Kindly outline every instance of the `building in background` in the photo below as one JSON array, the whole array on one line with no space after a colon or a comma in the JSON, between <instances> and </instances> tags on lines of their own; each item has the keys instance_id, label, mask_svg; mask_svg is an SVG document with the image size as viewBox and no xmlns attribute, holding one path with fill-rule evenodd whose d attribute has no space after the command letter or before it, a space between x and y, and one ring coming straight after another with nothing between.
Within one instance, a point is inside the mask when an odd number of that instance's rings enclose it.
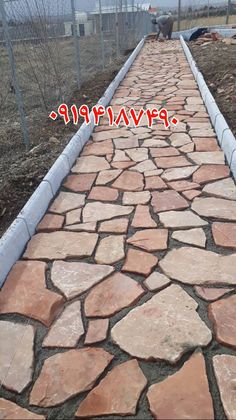
<instances>
[{"instance_id":1,"label":"building in background","mask_svg":"<svg viewBox=\"0 0 236 420\"><path fill-rule=\"evenodd\" d=\"M76 15L77 31L80 37L89 36L93 34L94 32L94 25L93 20L89 15L87 12L84 12L76 11ZM69 36L73 35L73 24L71 16L70 17L69 21L65 21L64 24L65 32L65 36Z\"/></svg>"}]
</instances>

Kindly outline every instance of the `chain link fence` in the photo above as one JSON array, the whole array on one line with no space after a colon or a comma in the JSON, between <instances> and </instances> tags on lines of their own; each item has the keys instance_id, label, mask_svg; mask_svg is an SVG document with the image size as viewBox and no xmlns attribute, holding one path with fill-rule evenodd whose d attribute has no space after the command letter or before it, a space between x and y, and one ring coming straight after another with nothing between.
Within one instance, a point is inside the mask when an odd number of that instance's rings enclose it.
<instances>
[{"instance_id":1,"label":"chain link fence","mask_svg":"<svg viewBox=\"0 0 236 420\"><path fill-rule=\"evenodd\" d=\"M181 8L180 25L180 30L184 30L200 26L204 27L222 25L236 25L236 1L234 0L229 1L227 0L218 2L209 0L190 0L188 6L187 6ZM173 12L176 18L176 21L174 29L178 31L178 12L177 7Z\"/></svg>"},{"instance_id":2,"label":"chain link fence","mask_svg":"<svg viewBox=\"0 0 236 420\"><path fill-rule=\"evenodd\" d=\"M0 137L4 135L4 128L14 125L18 131L25 125L24 134L35 125L35 121L47 116L50 111L61 103L68 101L75 90L102 70L110 69L125 55L134 49L143 36L151 31L151 18L149 13L130 1L113 0L112 6L107 6L107 0L97 1L94 10L78 11L74 0L48 2L47 0L0 0L2 18L0 13L0 106L2 131ZM24 115L19 121L19 101L24 111ZM28 139L24 139L29 149Z\"/></svg>"}]
</instances>

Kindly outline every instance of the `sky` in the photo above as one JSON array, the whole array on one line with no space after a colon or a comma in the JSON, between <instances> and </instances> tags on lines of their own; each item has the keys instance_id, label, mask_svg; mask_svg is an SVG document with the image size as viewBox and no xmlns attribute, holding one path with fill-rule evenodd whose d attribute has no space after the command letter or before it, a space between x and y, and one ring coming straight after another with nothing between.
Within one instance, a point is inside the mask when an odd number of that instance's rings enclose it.
<instances>
[{"instance_id":1,"label":"sky","mask_svg":"<svg viewBox=\"0 0 236 420\"><path fill-rule=\"evenodd\" d=\"M6 2L7 13L10 18L14 16L21 16L23 18L31 13L43 4L47 11L47 15L55 15L53 16L68 14L71 12L71 0L16 0L18 1L10 2ZM169 8L177 8L178 4L178 0L134 0L135 4L146 3L151 3L152 6L156 7L160 10L164 9L165 10ZM75 0L76 10L89 12L95 9L96 0ZM192 6L190 7L196 8L200 6L208 4L208 0L182 0L182 6L185 7ZM228 0L210 0L210 5L226 4ZM110 5L115 5L115 0L101 0L103 6ZM127 0L128 4L132 4L132 0ZM125 4L125 0L123 0L123 4Z\"/></svg>"},{"instance_id":2,"label":"sky","mask_svg":"<svg viewBox=\"0 0 236 420\"><path fill-rule=\"evenodd\" d=\"M167 7L176 8L178 7L178 0L135 0L135 4L140 3L151 3L152 6L160 8L164 7L167 8ZM76 0L78 8L85 10L88 10L94 7L96 0ZM208 4L208 0L182 0L182 6L184 7L188 6L197 7L202 5L206 5ZM210 5L216 5L223 4L227 2L227 0L210 0ZM107 3L108 5L115 4L115 0L101 0L104 5ZM127 0L129 4L131 4L131 0ZM123 0L123 4L126 2ZM64 0L67 1L69 0Z\"/></svg>"}]
</instances>

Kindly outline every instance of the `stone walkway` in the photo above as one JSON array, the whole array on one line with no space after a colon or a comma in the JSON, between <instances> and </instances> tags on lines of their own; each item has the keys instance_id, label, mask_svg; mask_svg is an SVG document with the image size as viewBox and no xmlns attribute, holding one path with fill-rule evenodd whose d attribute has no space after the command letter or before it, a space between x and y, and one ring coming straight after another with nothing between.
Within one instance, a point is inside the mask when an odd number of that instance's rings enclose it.
<instances>
[{"instance_id":1,"label":"stone walkway","mask_svg":"<svg viewBox=\"0 0 236 420\"><path fill-rule=\"evenodd\" d=\"M122 105L140 107L164 106L181 121L177 127L166 131L162 123L148 129L144 118L141 127L111 129L105 117L67 178L61 191L38 227L38 232L29 243L21 260L13 268L0 293L0 419L49 419L98 418L119 419L125 417L132 419L236 419L236 252L236 188L219 147L197 87L178 40L166 43L147 43L115 95L112 104L116 110Z\"/></svg>"}]
</instances>

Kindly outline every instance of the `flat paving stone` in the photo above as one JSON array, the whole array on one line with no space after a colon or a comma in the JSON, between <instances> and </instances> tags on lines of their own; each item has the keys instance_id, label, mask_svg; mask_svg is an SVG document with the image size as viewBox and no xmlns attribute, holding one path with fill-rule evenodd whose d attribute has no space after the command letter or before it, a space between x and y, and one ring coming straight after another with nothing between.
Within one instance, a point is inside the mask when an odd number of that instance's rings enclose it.
<instances>
[{"instance_id":1,"label":"flat paving stone","mask_svg":"<svg viewBox=\"0 0 236 420\"><path fill-rule=\"evenodd\" d=\"M122 268L122 271L134 273L142 275L147 276L151 273L152 269L156 266L158 262L158 258L146 252L133 250L134 249L128 249L125 262Z\"/></svg>"},{"instance_id":2,"label":"flat paving stone","mask_svg":"<svg viewBox=\"0 0 236 420\"><path fill-rule=\"evenodd\" d=\"M162 274L158 272L154 272L144 281L144 285L151 291L157 291L162 289L168 286L171 282L171 281L169 278Z\"/></svg>"},{"instance_id":3,"label":"flat paving stone","mask_svg":"<svg viewBox=\"0 0 236 420\"><path fill-rule=\"evenodd\" d=\"M38 225L36 230L38 233L43 232L51 232L53 231L62 229L64 222L64 216L60 215L52 214L46 214L39 224Z\"/></svg>"},{"instance_id":4,"label":"flat paving stone","mask_svg":"<svg viewBox=\"0 0 236 420\"><path fill-rule=\"evenodd\" d=\"M81 218L82 210L81 208L79 209L73 210L67 213L66 214L66 226L75 224L79 224L81 222Z\"/></svg>"},{"instance_id":5,"label":"flat paving stone","mask_svg":"<svg viewBox=\"0 0 236 420\"><path fill-rule=\"evenodd\" d=\"M110 275L115 269L111 266L105 265L91 264L83 262L73 262L57 261L53 263L51 275L51 279L54 286L58 288L67 299L71 299L75 297L80 295Z\"/></svg>"},{"instance_id":6,"label":"flat paving stone","mask_svg":"<svg viewBox=\"0 0 236 420\"><path fill-rule=\"evenodd\" d=\"M168 188L165 182L158 176L150 176L152 177L147 177L145 181L145 189L147 190L166 189Z\"/></svg>"},{"instance_id":7,"label":"flat paving stone","mask_svg":"<svg viewBox=\"0 0 236 420\"><path fill-rule=\"evenodd\" d=\"M146 171L145 170L144 175L146 178L149 177L158 176L162 174L163 173L163 169L154 169L156 170Z\"/></svg>"},{"instance_id":8,"label":"flat paving stone","mask_svg":"<svg viewBox=\"0 0 236 420\"><path fill-rule=\"evenodd\" d=\"M75 209L83 207L85 203L85 195L83 194L78 194L66 192L61 192L54 202L51 206L50 208L50 212L61 214L68 212Z\"/></svg>"},{"instance_id":9,"label":"flat paving stone","mask_svg":"<svg viewBox=\"0 0 236 420\"><path fill-rule=\"evenodd\" d=\"M208 307L209 318L212 320L217 341L227 346L231 347L236 348L236 325L235 321L236 317L236 295L233 295L217 301L210 304Z\"/></svg>"},{"instance_id":10,"label":"flat paving stone","mask_svg":"<svg viewBox=\"0 0 236 420\"><path fill-rule=\"evenodd\" d=\"M117 190L112 188L106 187L94 186L96 187L93 187L88 196L88 200L105 201L115 201L118 199L118 195L119 195Z\"/></svg>"},{"instance_id":11,"label":"flat paving stone","mask_svg":"<svg viewBox=\"0 0 236 420\"><path fill-rule=\"evenodd\" d=\"M211 340L211 332L196 312L198 306L196 301L191 298L180 286L172 285L153 296L148 302L131 310L127 315L112 328L111 332L112 340L121 348L132 356L147 360L164 360L170 363L176 363L181 357L185 353L200 346L207 346Z\"/></svg>"},{"instance_id":12,"label":"flat paving stone","mask_svg":"<svg viewBox=\"0 0 236 420\"><path fill-rule=\"evenodd\" d=\"M198 246L204 248L205 248L206 242L206 236L203 230L204 229L189 229L191 230L187 230L177 231L172 234L172 238L180 242Z\"/></svg>"},{"instance_id":13,"label":"flat paving stone","mask_svg":"<svg viewBox=\"0 0 236 420\"><path fill-rule=\"evenodd\" d=\"M128 169L135 165L136 163L132 161L127 161L129 162L123 161L118 161L116 162L112 162L111 165L113 168L124 170L122 169Z\"/></svg>"},{"instance_id":14,"label":"flat paving stone","mask_svg":"<svg viewBox=\"0 0 236 420\"><path fill-rule=\"evenodd\" d=\"M77 343L84 332L84 329L81 314L81 301L76 301L67 306L59 317L54 323L51 327L48 333L44 339L42 346L45 347L67 347L71 348L76 347Z\"/></svg>"},{"instance_id":15,"label":"flat paving stone","mask_svg":"<svg viewBox=\"0 0 236 420\"><path fill-rule=\"evenodd\" d=\"M119 189L123 191L142 191L144 188L144 179L142 174L137 172L132 172L127 170L122 173L116 180L111 187Z\"/></svg>"},{"instance_id":16,"label":"flat paving stone","mask_svg":"<svg viewBox=\"0 0 236 420\"><path fill-rule=\"evenodd\" d=\"M143 249L143 250L151 252L156 251L163 250L167 249L168 235L168 230L164 229L146 229L137 232L127 240L127 243L139 248Z\"/></svg>"},{"instance_id":17,"label":"flat paving stone","mask_svg":"<svg viewBox=\"0 0 236 420\"><path fill-rule=\"evenodd\" d=\"M27 420L44 420L45 416L34 413L10 401L3 398L0 398L0 418L3 420L5 419L18 420L22 419Z\"/></svg>"},{"instance_id":18,"label":"flat paving stone","mask_svg":"<svg viewBox=\"0 0 236 420\"><path fill-rule=\"evenodd\" d=\"M28 386L32 379L33 373L34 351L33 353L34 341L34 328L30 325L25 325L2 320L0 320L0 340L1 344L0 349L0 358L1 362L0 367L0 383L6 388L11 391L14 391L20 393ZM1 406L0 408L0 414L1 412Z\"/></svg>"},{"instance_id":19,"label":"flat paving stone","mask_svg":"<svg viewBox=\"0 0 236 420\"><path fill-rule=\"evenodd\" d=\"M209 217L214 218L219 218L228 221L236 221L236 201L232 201L219 198L215 198L195 198L191 206L194 211L201 216Z\"/></svg>"},{"instance_id":20,"label":"flat paving stone","mask_svg":"<svg viewBox=\"0 0 236 420\"><path fill-rule=\"evenodd\" d=\"M212 232L215 244L226 248L231 248L236 249L236 223L230 223L214 222L212 225Z\"/></svg>"},{"instance_id":21,"label":"flat paving stone","mask_svg":"<svg viewBox=\"0 0 236 420\"><path fill-rule=\"evenodd\" d=\"M158 168L164 168L162 169L179 167L189 166L191 163L183 156L176 156L172 157L168 157L156 158L154 160Z\"/></svg>"},{"instance_id":22,"label":"flat paving stone","mask_svg":"<svg viewBox=\"0 0 236 420\"><path fill-rule=\"evenodd\" d=\"M129 131L125 129L119 128L120 129L115 129L109 130L93 133L92 137L95 142L100 142L109 139L113 139L119 137L129 137Z\"/></svg>"},{"instance_id":23,"label":"flat paving stone","mask_svg":"<svg viewBox=\"0 0 236 420\"><path fill-rule=\"evenodd\" d=\"M139 284L129 277L123 274L119 273L115 273L107 279L98 285L94 287L85 300L85 306L84 304L85 313L87 317L107 317L111 316L120 311L120 310L133 304L145 293L143 289Z\"/></svg>"},{"instance_id":24,"label":"flat paving stone","mask_svg":"<svg viewBox=\"0 0 236 420\"><path fill-rule=\"evenodd\" d=\"M100 171L97 178L96 183L98 185L105 185L111 182L119 176L122 172L122 170L120 169L112 169L110 170Z\"/></svg>"},{"instance_id":25,"label":"flat paving stone","mask_svg":"<svg viewBox=\"0 0 236 420\"><path fill-rule=\"evenodd\" d=\"M131 214L133 210L133 206L126 206L111 204L103 203L99 202L95 202L93 203L89 203L84 207L83 214L83 221L86 222L95 222L112 219L120 216L127 215Z\"/></svg>"},{"instance_id":26,"label":"flat paving stone","mask_svg":"<svg viewBox=\"0 0 236 420\"><path fill-rule=\"evenodd\" d=\"M144 161L148 159L148 149L143 147L141 148L130 149L126 150L126 154L128 155L130 159L136 162L140 162Z\"/></svg>"},{"instance_id":27,"label":"flat paving stone","mask_svg":"<svg viewBox=\"0 0 236 420\"><path fill-rule=\"evenodd\" d=\"M190 166L183 168L178 168L168 169L160 176L166 181L174 181L176 180L189 178L199 167L200 166ZM199 182L197 181L193 179L194 182Z\"/></svg>"},{"instance_id":28,"label":"flat paving stone","mask_svg":"<svg viewBox=\"0 0 236 420\"><path fill-rule=\"evenodd\" d=\"M180 147L179 148L178 150L183 153L189 153L194 151L194 145L191 141L191 143L189 143Z\"/></svg>"},{"instance_id":29,"label":"flat paving stone","mask_svg":"<svg viewBox=\"0 0 236 420\"><path fill-rule=\"evenodd\" d=\"M94 155L97 156L105 156L108 154L112 154L113 152L113 144L111 140L106 140L102 142L99 142L99 144L93 143L89 144L85 146L81 155L82 156Z\"/></svg>"},{"instance_id":30,"label":"flat paving stone","mask_svg":"<svg viewBox=\"0 0 236 420\"><path fill-rule=\"evenodd\" d=\"M64 230L72 231L77 232L96 232L97 224L96 222L91 222L89 223L82 223L70 225L66 225L64 228Z\"/></svg>"},{"instance_id":31,"label":"flat paving stone","mask_svg":"<svg viewBox=\"0 0 236 420\"><path fill-rule=\"evenodd\" d=\"M223 355L217 355L213 357L213 366L217 382L219 389L221 399L227 419L232 419L236 418L235 392L236 363L236 357L231 355L221 354Z\"/></svg>"},{"instance_id":32,"label":"flat paving stone","mask_svg":"<svg viewBox=\"0 0 236 420\"><path fill-rule=\"evenodd\" d=\"M236 200L236 187L234 181L230 178L225 178L227 179L220 180L207 185L203 188L203 192L216 197L219 197L231 200Z\"/></svg>"},{"instance_id":33,"label":"flat paving stone","mask_svg":"<svg viewBox=\"0 0 236 420\"><path fill-rule=\"evenodd\" d=\"M169 181L168 186L177 191L180 192L184 191L189 190L200 188L200 186L199 184L184 180L179 180L181 181L176 181L170 182Z\"/></svg>"},{"instance_id":34,"label":"flat paving stone","mask_svg":"<svg viewBox=\"0 0 236 420\"><path fill-rule=\"evenodd\" d=\"M19 314L36 320L47 326L49 326L62 306L64 300L61 295L47 289L46 282L46 270L47 266L44 262L36 261L18 261L13 267L8 276L1 290L0 297L0 314Z\"/></svg>"},{"instance_id":35,"label":"flat paving stone","mask_svg":"<svg viewBox=\"0 0 236 420\"><path fill-rule=\"evenodd\" d=\"M112 160L113 162L130 161L131 159L126 155L125 151L121 150L116 150L114 156Z\"/></svg>"},{"instance_id":36,"label":"flat paving stone","mask_svg":"<svg viewBox=\"0 0 236 420\"><path fill-rule=\"evenodd\" d=\"M94 173L87 173L89 174L73 175L69 175L66 181L63 185L66 188L74 192L85 192L90 190L98 174Z\"/></svg>"},{"instance_id":37,"label":"flat paving stone","mask_svg":"<svg viewBox=\"0 0 236 420\"><path fill-rule=\"evenodd\" d=\"M34 236L32 238L28 244L24 256L25 259L33 259L57 260L75 257L82 257L91 256L97 243L98 237L97 233L90 233L84 232L80 233L61 231L56 232L48 233L41 233Z\"/></svg>"},{"instance_id":38,"label":"flat paving stone","mask_svg":"<svg viewBox=\"0 0 236 420\"><path fill-rule=\"evenodd\" d=\"M104 238L100 240L99 244L96 251L95 258L96 263L101 264L113 264L119 261L125 257L124 244L124 236L112 235Z\"/></svg>"},{"instance_id":39,"label":"flat paving stone","mask_svg":"<svg viewBox=\"0 0 236 420\"><path fill-rule=\"evenodd\" d=\"M173 147L166 147L164 148L151 148L150 151L151 155L153 158L162 157L176 156L180 155L179 150Z\"/></svg>"},{"instance_id":40,"label":"flat paving stone","mask_svg":"<svg viewBox=\"0 0 236 420\"><path fill-rule=\"evenodd\" d=\"M157 169L156 165L150 160L146 160L146 161L141 162L129 169L132 171L137 171L141 173L143 173L147 171L152 171Z\"/></svg>"},{"instance_id":41,"label":"flat paving stone","mask_svg":"<svg viewBox=\"0 0 236 420\"><path fill-rule=\"evenodd\" d=\"M107 161L104 157L92 156L83 156L85 157L80 157L77 161L76 165L71 169L72 173L80 173L84 174L89 173L95 173L100 171L109 169L110 167L109 163Z\"/></svg>"},{"instance_id":42,"label":"flat paving stone","mask_svg":"<svg viewBox=\"0 0 236 420\"><path fill-rule=\"evenodd\" d=\"M127 233L128 229L129 219L125 218L119 218L108 221L102 222L99 228L99 233Z\"/></svg>"},{"instance_id":43,"label":"flat paving stone","mask_svg":"<svg viewBox=\"0 0 236 420\"><path fill-rule=\"evenodd\" d=\"M123 197L123 201L122 199L123 205L131 205L146 204L150 201L151 195L149 191L144 191L140 192L124 192Z\"/></svg>"},{"instance_id":44,"label":"flat paving stone","mask_svg":"<svg viewBox=\"0 0 236 420\"><path fill-rule=\"evenodd\" d=\"M140 396L146 385L147 381L136 360L130 360L114 367L102 380L97 387L95 387L81 403L75 415L80 418L100 416L103 415L117 415L121 416L128 415L135 415L137 410L137 406Z\"/></svg>"},{"instance_id":45,"label":"flat paving stone","mask_svg":"<svg viewBox=\"0 0 236 420\"><path fill-rule=\"evenodd\" d=\"M216 300L233 290L234 289L226 288L211 288L199 286L195 286L194 289L197 295L201 298L207 301L214 301Z\"/></svg>"},{"instance_id":46,"label":"flat paving stone","mask_svg":"<svg viewBox=\"0 0 236 420\"><path fill-rule=\"evenodd\" d=\"M216 139L212 138L193 138L193 142L195 143L195 150L199 152L204 151L209 151L207 152L214 151L219 151L220 149L217 143Z\"/></svg>"},{"instance_id":47,"label":"flat paving stone","mask_svg":"<svg viewBox=\"0 0 236 420\"><path fill-rule=\"evenodd\" d=\"M157 225L155 221L152 218L150 214L149 207L144 205L138 205L136 208L133 220L132 219L131 227L136 228L149 228L156 227Z\"/></svg>"},{"instance_id":48,"label":"flat paving stone","mask_svg":"<svg viewBox=\"0 0 236 420\"><path fill-rule=\"evenodd\" d=\"M109 364L113 358L113 356L101 348L84 348L82 349L75 349L53 355L45 360L39 376L34 385L30 395L30 405L33 405L41 407L51 407L62 403L73 397L91 389L98 378Z\"/></svg>"},{"instance_id":49,"label":"flat paving stone","mask_svg":"<svg viewBox=\"0 0 236 420\"><path fill-rule=\"evenodd\" d=\"M134 148L139 147L139 142L137 137L134 136L128 139L126 138L120 138L114 139L114 144L117 149L121 149L121 150L130 148L130 149Z\"/></svg>"},{"instance_id":50,"label":"flat paving stone","mask_svg":"<svg viewBox=\"0 0 236 420\"><path fill-rule=\"evenodd\" d=\"M203 184L212 181L217 180L228 177L230 173L228 166L222 165L202 165L198 170L194 172L193 177L193 182L200 183L198 184Z\"/></svg>"},{"instance_id":51,"label":"flat paving stone","mask_svg":"<svg viewBox=\"0 0 236 420\"><path fill-rule=\"evenodd\" d=\"M185 133L175 133L170 136L170 140L173 147L180 147L187 144L192 142L192 141L189 135Z\"/></svg>"},{"instance_id":52,"label":"flat paving stone","mask_svg":"<svg viewBox=\"0 0 236 420\"><path fill-rule=\"evenodd\" d=\"M203 137L203 138L207 137L211 138L215 136L215 131L211 129L207 129L202 128L204 129L193 129L189 131L189 135L193 138L198 137Z\"/></svg>"},{"instance_id":53,"label":"flat paving stone","mask_svg":"<svg viewBox=\"0 0 236 420\"><path fill-rule=\"evenodd\" d=\"M213 405L209 388L204 358L201 353L195 353L183 366L179 371L160 382L151 386L148 391L147 396L149 403L151 412L155 418L164 419L214 419L214 414Z\"/></svg>"},{"instance_id":54,"label":"flat paving stone","mask_svg":"<svg viewBox=\"0 0 236 420\"><path fill-rule=\"evenodd\" d=\"M178 249L174 249L168 252L166 256L159 262L159 264L164 273L171 278L187 284L199 285L208 285L229 284L236 285L236 254L228 255L220 255L211 251L204 250L192 247L183 247ZM196 263L198 268L196 271Z\"/></svg>"},{"instance_id":55,"label":"flat paving stone","mask_svg":"<svg viewBox=\"0 0 236 420\"><path fill-rule=\"evenodd\" d=\"M187 155L189 159L193 160L193 162L200 165L205 164L224 164L225 162L224 152L220 151L216 151L218 152L196 152L188 153Z\"/></svg>"},{"instance_id":56,"label":"flat paving stone","mask_svg":"<svg viewBox=\"0 0 236 420\"><path fill-rule=\"evenodd\" d=\"M188 191L183 191L182 194L185 198L191 201L195 198L201 195L202 191L194 190L186 190Z\"/></svg>"},{"instance_id":57,"label":"flat paving stone","mask_svg":"<svg viewBox=\"0 0 236 420\"><path fill-rule=\"evenodd\" d=\"M109 319L93 319L95 320L90 320L88 325L88 329L85 340L84 344L88 345L104 341L107 337L109 325Z\"/></svg>"},{"instance_id":58,"label":"flat paving stone","mask_svg":"<svg viewBox=\"0 0 236 420\"><path fill-rule=\"evenodd\" d=\"M160 148L164 148L169 146L167 142L164 140L160 140L156 138L150 138L152 139L147 139L142 143L142 147Z\"/></svg>"},{"instance_id":59,"label":"flat paving stone","mask_svg":"<svg viewBox=\"0 0 236 420\"><path fill-rule=\"evenodd\" d=\"M153 192L152 195L152 199L151 203L153 208L155 212L162 212L170 210L179 210L188 208L189 206L188 202L178 193L175 191L171 191L167 190L169 191L159 192Z\"/></svg>"}]
</instances>

